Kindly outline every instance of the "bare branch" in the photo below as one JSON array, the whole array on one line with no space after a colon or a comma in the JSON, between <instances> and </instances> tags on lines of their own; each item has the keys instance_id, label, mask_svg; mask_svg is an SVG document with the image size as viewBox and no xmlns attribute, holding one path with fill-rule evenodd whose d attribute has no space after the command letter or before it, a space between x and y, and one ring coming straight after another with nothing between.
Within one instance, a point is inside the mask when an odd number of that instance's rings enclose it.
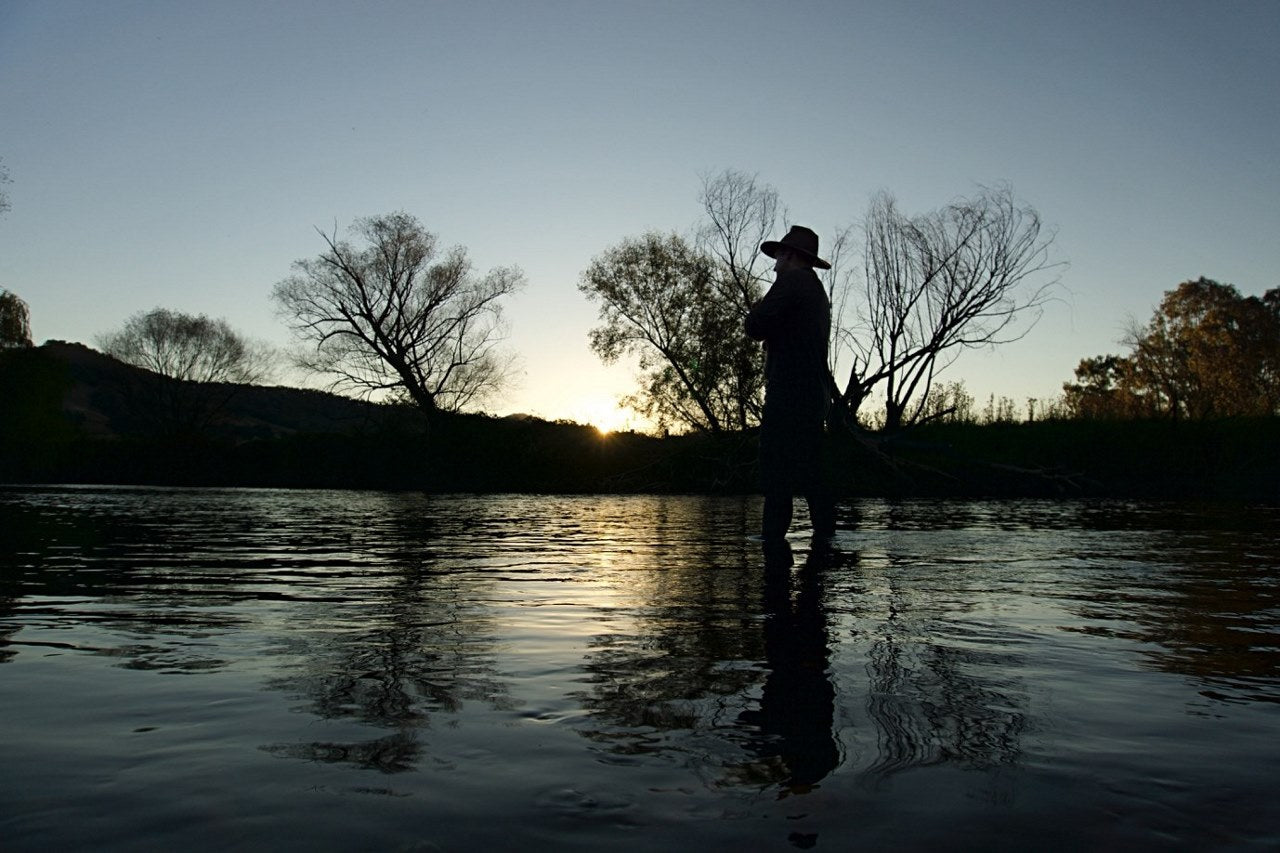
<instances>
[{"instance_id":1,"label":"bare branch","mask_svg":"<svg viewBox=\"0 0 1280 853\"><path fill-rule=\"evenodd\" d=\"M1054 236L1045 234L1038 213L1030 207L1017 207L1008 188L982 189L975 198L958 200L939 210L913 218L900 213L893 198L884 192L873 200L864 224L864 304L858 319L839 335L840 345L849 348L853 369L842 397L853 413L881 382L886 388L886 426L894 428L924 416L923 401L937 376L966 349L999 345L1022 338L1035 324L1056 283L1059 264L1048 262L1048 251ZM852 291L847 278L841 286Z\"/></svg>"},{"instance_id":2,"label":"bare branch","mask_svg":"<svg viewBox=\"0 0 1280 853\"><path fill-rule=\"evenodd\" d=\"M294 275L275 285L273 297L298 339L308 345L308 354L300 361L307 369L334 377L334 386L373 393L399 387L425 412L452 411L481 402L500 391L513 367L513 359L498 355L495 348L505 335L500 301L524 285L523 275L517 267L499 268L482 277L475 276L463 247L439 251L437 238L406 212L358 219L349 230L362 242L360 247L319 231L326 248L318 258L296 261Z\"/></svg>"}]
</instances>

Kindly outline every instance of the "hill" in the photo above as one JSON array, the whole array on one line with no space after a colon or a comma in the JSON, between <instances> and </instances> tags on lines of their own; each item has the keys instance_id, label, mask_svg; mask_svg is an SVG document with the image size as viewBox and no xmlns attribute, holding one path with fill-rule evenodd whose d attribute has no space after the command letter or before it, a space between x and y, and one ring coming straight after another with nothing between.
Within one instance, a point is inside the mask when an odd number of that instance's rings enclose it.
<instances>
[{"instance_id":1,"label":"hill","mask_svg":"<svg viewBox=\"0 0 1280 853\"><path fill-rule=\"evenodd\" d=\"M658 454L659 439L637 434L602 436L592 427L525 416L442 415L429 427L418 411L404 406L371 403L309 389L178 382L121 362L81 344L52 341L34 349L0 351L0 481L265 486L301 486L429 489L439 491L536 491L701 490L717 476L702 477L706 463L695 458L681 463L677 441Z\"/></svg>"},{"instance_id":2,"label":"hill","mask_svg":"<svg viewBox=\"0 0 1280 853\"><path fill-rule=\"evenodd\" d=\"M81 344L51 341L31 352L37 358L63 365L70 384L62 400L62 411L84 436L96 438L119 438L145 433L166 432L165 413L157 411L159 401L185 403L198 410L215 409L200 430L210 437L234 440L283 436L302 432L348 434L367 428L381 418L386 407L321 391L277 386L180 383L125 363Z\"/></svg>"}]
</instances>

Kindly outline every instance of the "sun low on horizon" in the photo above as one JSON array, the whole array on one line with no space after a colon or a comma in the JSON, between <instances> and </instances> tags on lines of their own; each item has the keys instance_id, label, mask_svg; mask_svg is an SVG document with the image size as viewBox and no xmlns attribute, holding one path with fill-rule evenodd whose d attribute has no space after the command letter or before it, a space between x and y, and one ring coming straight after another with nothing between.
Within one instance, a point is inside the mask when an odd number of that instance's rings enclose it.
<instances>
[{"instance_id":1,"label":"sun low on horizon","mask_svg":"<svg viewBox=\"0 0 1280 853\"><path fill-rule=\"evenodd\" d=\"M593 426L603 437L612 433L636 430L644 430L647 426L645 419L631 408L620 404L617 399L604 394L595 394L581 397L576 400L570 411L570 419L579 423Z\"/></svg>"}]
</instances>

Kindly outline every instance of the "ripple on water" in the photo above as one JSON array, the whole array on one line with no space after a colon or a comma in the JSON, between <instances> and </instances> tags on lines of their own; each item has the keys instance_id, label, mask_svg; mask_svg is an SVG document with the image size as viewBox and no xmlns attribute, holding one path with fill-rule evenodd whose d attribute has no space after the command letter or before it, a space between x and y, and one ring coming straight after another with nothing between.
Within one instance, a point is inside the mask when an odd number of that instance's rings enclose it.
<instances>
[{"instance_id":1,"label":"ripple on water","mask_svg":"<svg viewBox=\"0 0 1280 853\"><path fill-rule=\"evenodd\" d=\"M1025 834L1075 848L1264 847L1280 833L1271 787L1280 766L1280 552L1277 509L1122 502L982 501L863 501L843 506L836 551L814 570L799 512L795 572L770 581L750 538L760 513L757 499L674 496L450 496L320 491L0 488L0 706L5 840L21 848L223 848L281 835L317 849L510 846L580 849L938 846L1010 850Z\"/></svg>"}]
</instances>

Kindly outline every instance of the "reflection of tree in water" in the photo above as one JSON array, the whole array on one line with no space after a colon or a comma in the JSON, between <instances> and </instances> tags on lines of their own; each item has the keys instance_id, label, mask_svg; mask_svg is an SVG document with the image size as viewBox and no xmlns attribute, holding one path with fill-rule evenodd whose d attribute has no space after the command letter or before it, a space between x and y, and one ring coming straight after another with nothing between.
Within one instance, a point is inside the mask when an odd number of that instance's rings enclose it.
<instances>
[{"instance_id":1,"label":"reflection of tree in water","mask_svg":"<svg viewBox=\"0 0 1280 853\"><path fill-rule=\"evenodd\" d=\"M1021 742L1030 714L1026 692L1017 674L1022 658L1008 649L1002 637L967 618L997 584L980 564L939 564L936 543L928 543L922 555L905 546L884 555L887 561L871 567L885 591L877 612L870 612L873 602L856 603L854 612L867 627L867 713L876 730L877 756L865 771L867 779L881 779L915 767L947 764L984 769L1015 765L1021 757ZM889 531L921 529L921 520L911 515L917 508L891 506L884 523Z\"/></svg>"},{"instance_id":2,"label":"reflection of tree in water","mask_svg":"<svg viewBox=\"0 0 1280 853\"><path fill-rule=\"evenodd\" d=\"M1015 677L999 678L976 674L1007 672L1018 664L1012 656L995 652L981 653L912 638L918 628L907 627L902 613L893 613L879 628L869 654L867 713L876 726L878 756L867 772L873 776L887 776L913 767L954 764L978 769L1017 764L1029 712L1023 691Z\"/></svg>"},{"instance_id":3,"label":"reflection of tree in water","mask_svg":"<svg viewBox=\"0 0 1280 853\"><path fill-rule=\"evenodd\" d=\"M429 541L441 531L429 531L420 516L401 515L400 557L407 557L414 549L407 543L418 542L417 563L400 565L395 582L355 605L350 602L318 606L289 650L304 659L292 674L270 681L269 686L304 700L301 709L327 720L350 719L372 727L394 730L388 736L352 743L323 741L265 746L273 754L326 762L343 762L391 773L415 769L423 757L422 730L429 729L437 716L458 714L469 701L496 708L511 707L506 685L496 675L494 626L475 584L493 582L468 573L452 572L431 564Z\"/></svg>"},{"instance_id":4,"label":"reflection of tree in water","mask_svg":"<svg viewBox=\"0 0 1280 853\"><path fill-rule=\"evenodd\" d=\"M1081 599L1072 609L1091 624L1075 629L1096 636L1121 639L1139 644L1142 657L1152 669L1193 677L1203 683L1206 697L1241 701L1280 702L1276 686L1280 668L1280 621L1277 617L1277 586L1280 582L1280 542L1274 532L1280 528L1280 509L1258 506L1130 506L1111 503L1081 515L1080 526L1104 531L1133 528L1128 537L1138 536L1125 560L1113 560L1095 570L1090 584L1078 584Z\"/></svg>"},{"instance_id":5,"label":"reflection of tree in water","mask_svg":"<svg viewBox=\"0 0 1280 853\"><path fill-rule=\"evenodd\" d=\"M590 691L580 696L583 706L611 725L582 732L615 754L644 753L672 748L658 733L677 731L700 732L733 716L737 697L759 679L755 668L737 663L759 658L759 639L750 623L760 579L744 568L754 556L746 539L747 504L719 500L661 499L646 522L652 524L652 549L633 555L630 564L618 567L617 576L630 585L639 621L636 632L601 634L595 638L585 667ZM736 517L725 517L732 507Z\"/></svg>"},{"instance_id":6,"label":"reflection of tree in water","mask_svg":"<svg viewBox=\"0 0 1280 853\"><path fill-rule=\"evenodd\" d=\"M432 557L440 539L458 536L466 518L441 529L423 498L349 493L91 489L69 501L64 493L27 490L8 502L0 492L0 528L15 534L0 540L0 601L11 597L20 609L23 596L48 596L51 622L89 624L103 641L100 649L77 644L73 650L116 657L128 668L195 673L227 664L202 652L243 628L260 635L265 620L273 643L269 654L301 661L294 673L271 683L306 700L305 710L327 719L346 719L392 731L387 736L354 743L321 742L270 746L271 752L327 761L344 761L391 771L413 768L420 755L419 733L436 713L454 713L469 699L499 705L506 699L494 676L490 623L477 602L477 574L442 571ZM27 626L40 620L39 610L27 606L22 613Z\"/></svg>"},{"instance_id":7,"label":"reflection of tree in water","mask_svg":"<svg viewBox=\"0 0 1280 853\"><path fill-rule=\"evenodd\" d=\"M882 778L912 767L947 764L982 770L1017 764L1030 712L1025 689L1016 673L1022 660L971 617L995 582L978 567L944 567L924 578L911 570L918 554L891 555L878 565L854 567L859 555L831 553L827 564L806 565L792 573L765 576L756 544L706 543L676 536L665 546L663 564L635 566L648 585L638 589L634 629L597 637L586 665L590 690L579 699L595 716L582 733L610 754L681 760L714 785L778 790L781 795L807 792L844 762L838 696L863 696L877 751L865 771L870 778ZM835 636L847 636L844 660L864 639L867 681L849 682L853 669L833 671Z\"/></svg>"},{"instance_id":8,"label":"reflection of tree in water","mask_svg":"<svg viewBox=\"0 0 1280 853\"><path fill-rule=\"evenodd\" d=\"M177 673L196 673L222 668L228 661L201 653L211 635L238 628L245 620L224 611L191 605L191 592L207 593L209 585L228 586L215 559L204 569L204 578L193 578L183 562L197 542L167 534L179 527L173 507L162 500L141 517L118 509L108 493L93 493L99 500L93 511L65 503L65 498L51 495L46 501L34 490L0 502L0 603L0 651L0 663L13 658L21 646L51 647L117 658L123 668ZM33 639L23 636L24 627L41 625L47 607L51 618L64 623L72 619L97 628L103 637L103 644ZM3 620L20 616L24 624L6 626ZM45 606L23 602L30 598L47 598ZM177 560L164 557L166 553L178 554Z\"/></svg>"},{"instance_id":9,"label":"reflection of tree in water","mask_svg":"<svg viewBox=\"0 0 1280 853\"><path fill-rule=\"evenodd\" d=\"M469 700L500 708L508 704L505 687L495 677L489 620L475 606L448 599L457 591L428 577L409 577L396 589L362 606L363 616L341 615L338 608L318 608L290 649L303 659L290 675L270 681L268 685L304 701L299 709L328 720L350 719L375 728L392 730L391 734L366 741L342 743L327 741L264 746L275 754L327 762L345 762L390 773L414 769L422 757L421 730L429 728L436 716L458 713ZM360 623L359 630L326 629L335 622Z\"/></svg>"},{"instance_id":10,"label":"reflection of tree in water","mask_svg":"<svg viewBox=\"0 0 1280 853\"><path fill-rule=\"evenodd\" d=\"M710 779L708 784L757 787L780 785L795 791L808 789L838 765L840 755L833 736L834 692L828 673L827 638L819 570L809 571L793 608L789 573L766 578L760 564L759 545L747 540L759 510L744 502L734 506L721 499L695 503L686 499L665 504L652 531L660 546L650 555L640 555L629 569L634 585L636 623L632 632L602 634L595 639L585 666L589 690L577 698L593 714L582 734L611 756L676 758Z\"/></svg>"}]
</instances>

